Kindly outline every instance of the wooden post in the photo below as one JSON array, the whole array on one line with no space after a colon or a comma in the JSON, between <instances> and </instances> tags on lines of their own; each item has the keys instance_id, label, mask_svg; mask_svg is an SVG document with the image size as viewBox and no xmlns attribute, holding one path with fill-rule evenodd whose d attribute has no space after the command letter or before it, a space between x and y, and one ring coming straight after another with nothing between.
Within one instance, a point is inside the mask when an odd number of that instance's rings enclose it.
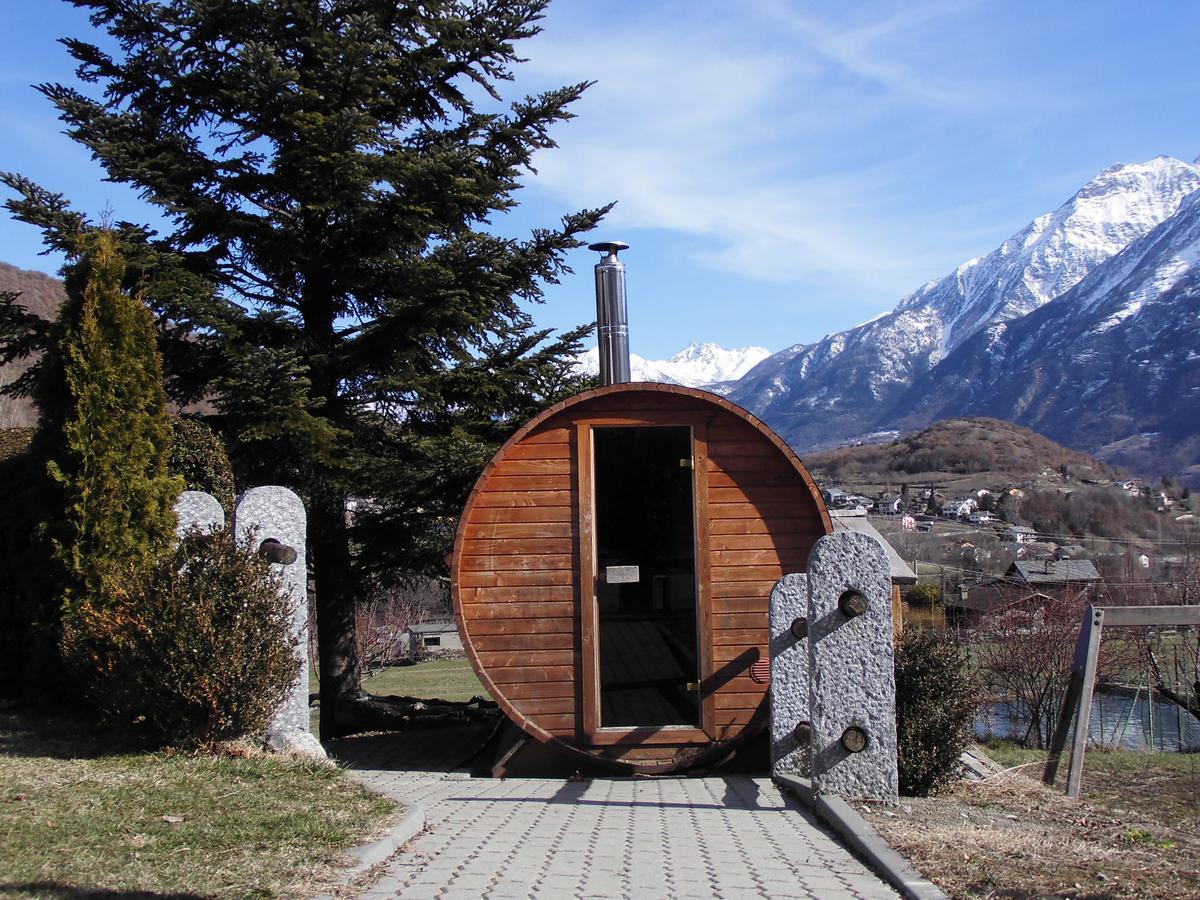
<instances>
[{"instance_id":1,"label":"wooden post","mask_svg":"<svg viewBox=\"0 0 1200 900\"><path fill-rule=\"evenodd\" d=\"M1055 780L1061 756L1071 725L1077 714L1082 693L1084 671L1086 664L1093 618L1093 607L1089 606L1082 619L1068 684L1054 734L1052 738L1043 775L1043 782L1052 786Z\"/></svg>"},{"instance_id":2,"label":"wooden post","mask_svg":"<svg viewBox=\"0 0 1200 900\"><path fill-rule=\"evenodd\" d=\"M1103 608L1097 608L1089 605L1088 610L1092 613L1079 704L1079 708L1073 740L1068 772L1067 795L1073 797L1079 797L1084 755L1088 738L1090 713L1098 660L1098 654L1105 612Z\"/></svg>"},{"instance_id":3,"label":"wooden post","mask_svg":"<svg viewBox=\"0 0 1200 900\"><path fill-rule=\"evenodd\" d=\"M902 634L903 628L903 611L901 590L899 584L893 583L892 588L893 633L893 642L898 643Z\"/></svg>"}]
</instances>

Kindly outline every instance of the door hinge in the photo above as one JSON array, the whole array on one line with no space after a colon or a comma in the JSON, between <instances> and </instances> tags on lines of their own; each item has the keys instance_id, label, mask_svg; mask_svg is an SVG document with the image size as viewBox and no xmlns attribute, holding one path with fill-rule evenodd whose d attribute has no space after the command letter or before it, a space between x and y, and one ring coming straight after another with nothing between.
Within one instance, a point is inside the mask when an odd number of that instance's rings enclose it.
<instances>
[{"instance_id":1,"label":"door hinge","mask_svg":"<svg viewBox=\"0 0 1200 900\"><path fill-rule=\"evenodd\" d=\"M690 469L694 468L694 463L693 459L689 457L690 458L684 458L679 460L679 464L681 468L685 468Z\"/></svg>"}]
</instances>

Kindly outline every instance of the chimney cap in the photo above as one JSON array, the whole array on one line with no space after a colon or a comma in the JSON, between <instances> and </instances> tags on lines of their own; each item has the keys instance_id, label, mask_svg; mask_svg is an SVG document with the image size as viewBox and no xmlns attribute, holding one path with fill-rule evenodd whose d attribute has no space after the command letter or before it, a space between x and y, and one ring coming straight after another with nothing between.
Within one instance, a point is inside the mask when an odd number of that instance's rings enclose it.
<instances>
[{"instance_id":1,"label":"chimney cap","mask_svg":"<svg viewBox=\"0 0 1200 900\"><path fill-rule=\"evenodd\" d=\"M610 242L599 242L588 245L588 249L614 256L621 250L628 249L629 244L619 241L612 241Z\"/></svg>"}]
</instances>

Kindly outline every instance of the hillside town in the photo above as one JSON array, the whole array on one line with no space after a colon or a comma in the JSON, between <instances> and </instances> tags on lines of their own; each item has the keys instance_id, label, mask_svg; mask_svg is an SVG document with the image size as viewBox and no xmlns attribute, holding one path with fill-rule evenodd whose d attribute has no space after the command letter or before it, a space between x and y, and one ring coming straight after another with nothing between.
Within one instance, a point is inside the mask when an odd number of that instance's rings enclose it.
<instances>
[{"instance_id":1,"label":"hillside town","mask_svg":"<svg viewBox=\"0 0 1200 900\"><path fill-rule=\"evenodd\" d=\"M1056 472L1043 471L1039 478L967 490L915 485L880 485L868 490L825 485L821 492L834 516L859 514L867 516L917 573L934 578L952 593L944 598L950 625L970 622L1003 601L983 590L999 578L1039 584L1089 585L1089 598L1097 603L1109 598L1103 584L1111 581L1123 601L1137 596L1143 602L1197 602L1195 570L1200 559L1200 540L1191 491L1174 484L1154 485L1142 479L1072 481ZM1029 498L1051 496L1068 508L1074 493L1081 489L1094 496L1098 492L1129 507L1131 528L1118 537L1073 529L1043 501L1033 510Z\"/></svg>"}]
</instances>

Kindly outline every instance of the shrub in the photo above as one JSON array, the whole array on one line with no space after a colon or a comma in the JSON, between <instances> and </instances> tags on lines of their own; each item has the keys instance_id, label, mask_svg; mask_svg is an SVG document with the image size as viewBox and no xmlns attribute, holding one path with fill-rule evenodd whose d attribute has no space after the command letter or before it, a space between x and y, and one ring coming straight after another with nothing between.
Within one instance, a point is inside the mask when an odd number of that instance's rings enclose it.
<instances>
[{"instance_id":1,"label":"shrub","mask_svg":"<svg viewBox=\"0 0 1200 900\"><path fill-rule=\"evenodd\" d=\"M928 582L918 582L907 589L904 594L904 599L910 606L925 608L933 608L942 604L943 598L941 589L936 583Z\"/></svg>"},{"instance_id":2,"label":"shrub","mask_svg":"<svg viewBox=\"0 0 1200 900\"><path fill-rule=\"evenodd\" d=\"M236 542L228 528L206 535L193 530L184 536L174 559L164 559L143 576L132 570L125 585L114 589L104 605L82 604L64 636L71 658L87 666L84 677L92 686L92 696L104 713L119 720L144 723L173 746L191 747L259 732L265 728L299 670L289 606L282 594L279 581L249 545Z\"/></svg>"},{"instance_id":3,"label":"shrub","mask_svg":"<svg viewBox=\"0 0 1200 900\"><path fill-rule=\"evenodd\" d=\"M957 776L959 758L970 737L970 730L979 701L978 687L969 671L966 653L956 641L931 631L907 627L903 633L895 654L899 781L901 794L924 797Z\"/></svg>"},{"instance_id":4,"label":"shrub","mask_svg":"<svg viewBox=\"0 0 1200 900\"><path fill-rule=\"evenodd\" d=\"M183 478L185 489L207 492L219 501L228 514L232 513L235 496L235 483L230 459L223 443L206 423L198 419L174 416L171 420L172 438L169 468L170 474Z\"/></svg>"}]
</instances>

